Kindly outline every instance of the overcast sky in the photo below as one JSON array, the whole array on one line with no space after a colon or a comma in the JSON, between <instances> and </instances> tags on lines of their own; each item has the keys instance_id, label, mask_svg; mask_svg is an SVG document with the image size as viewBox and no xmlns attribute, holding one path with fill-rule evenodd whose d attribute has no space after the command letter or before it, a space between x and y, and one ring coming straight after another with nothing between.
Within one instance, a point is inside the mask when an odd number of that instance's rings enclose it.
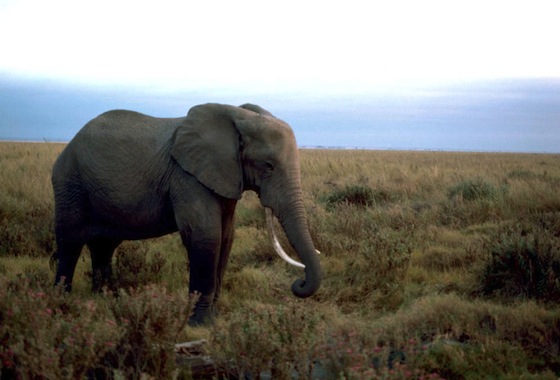
<instances>
[{"instance_id":1,"label":"overcast sky","mask_svg":"<svg viewBox=\"0 0 560 380\"><path fill-rule=\"evenodd\" d=\"M291 123L302 145L352 146L389 148L535 151L560 152L560 21L560 4L557 0L507 1L398 0L390 1L237 0L233 1L143 0L0 0L0 139L68 140L86 121L108 108L130 108L159 116L182 116L195 103L212 101L239 104L250 101L259 102Z\"/></svg>"},{"instance_id":2,"label":"overcast sky","mask_svg":"<svg viewBox=\"0 0 560 380\"><path fill-rule=\"evenodd\" d=\"M560 7L557 1L432 1L318 1L286 0L278 1L248 0L225 1L63 0L0 0L1 72L28 77L46 77L95 84L131 83L166 88L220 87L258 89L269 87L276 91L319 85L336 91L400 83L454 81L493 78L530 77L560 77L559 21Z\"/></svg>"}]
</instances>

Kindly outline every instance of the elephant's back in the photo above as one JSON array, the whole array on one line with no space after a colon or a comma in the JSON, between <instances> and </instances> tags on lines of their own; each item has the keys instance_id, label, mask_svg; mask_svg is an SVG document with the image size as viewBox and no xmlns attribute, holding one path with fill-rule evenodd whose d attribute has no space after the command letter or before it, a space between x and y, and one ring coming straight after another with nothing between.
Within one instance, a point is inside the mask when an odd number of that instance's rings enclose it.
<instances>
[{"instance_id":1,"label":"elephant's back","mask_svg":"<svg viewBox=\"0 0 560 380\"><path fill-rule=\"evenodd\" d=\"M161 145L170 139L174 131L184 118L160 118L147 115L138 112L125 110L111 110L100 115L85 125L80 132L76 135L75 139L84 139L88 143L93 140L98 141L109 140L123 143L130 140L130 144L149 144L149 146L156 146Z\"/></svg>"},{"instance_id":2,"label":"elephant's back","mask_svg":"<svg viewBox=\"0 0 560 380\"><path fill-rule=\"evenodd\" d=\"M58 159L53 169L53 178L58 175L65 177L79 172L81 177L95 177L99 173L112 173L116 175L122 175L124 171L138 174L142 173L164 157L168 151L174 131L184 118L156 118L133 111L119 110L113 110L104 113L93 119L84 126L69 143Z\"/></svg>"},{"instance_id":3,"label":"elephant's back","mask_svg":"<svg viewBox=\"0 0 560 380\"><path fill-rule=\"evenodd\" d=\"M76 149L88 151L98 156L107 155L130 155L135 156L139 154L145 157L156 153L169 143L175 130L184 118L158 118L132 111L120 110L112 110L102 114L87 123L68 145Z\"/></svg>"}]
</instances>

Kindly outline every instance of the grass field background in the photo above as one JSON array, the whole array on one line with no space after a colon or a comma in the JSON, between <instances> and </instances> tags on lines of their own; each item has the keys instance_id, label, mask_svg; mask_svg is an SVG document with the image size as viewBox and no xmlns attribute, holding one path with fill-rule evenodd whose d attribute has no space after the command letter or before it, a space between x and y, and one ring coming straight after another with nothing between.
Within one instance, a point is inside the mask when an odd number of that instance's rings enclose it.
<instances>
[{"instance_id":1,"label":"grass field background","mask_svg":"<svg viewBox=\"0 0 560 380\"><path fill-rule=\"evenodd\" d=\"M170 378L189 378L188 369L175 365L173 343L203 338L209 341L207 348L224 376L257 375L270 371L273 378L311 377L319 373L326 378L552 378L560 375L560 155L340 150L301 150L303 190L312 235L320 254L325 279L318 294L302 301L292 296L289 287L300 271L277 259L266 234L263 211L255 193L246 193L237 208L237 234L219 305L220 315L213 327L191 328L184 325L193 300L187 297L188 263L177 233L148 241L123 243L114 258L119 297L91 294L89 254L85 248L76 271L74 292L69 296L52 287L54 273L48 261L55 248L53 229L53 202L49 170L64 144L4 142L0 144L0 354L2 377L71 378L112 376Z\"/></svg>"}]
</instances>

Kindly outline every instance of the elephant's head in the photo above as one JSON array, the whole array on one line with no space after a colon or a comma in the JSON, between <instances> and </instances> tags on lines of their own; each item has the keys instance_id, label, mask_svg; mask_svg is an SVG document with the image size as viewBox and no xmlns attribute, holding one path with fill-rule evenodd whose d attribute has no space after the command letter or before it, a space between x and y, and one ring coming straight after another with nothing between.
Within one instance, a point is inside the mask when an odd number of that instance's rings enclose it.
<instances>
[{"instance_id":1,"label":"elephant's head","mask_svg":"<svg viewBox=\"0 0 560 380\"><path fill-rule=\"evenodd\" d=\"M248 104L238 107L215 104L207 104L194 107L190 110L183 125L177 129L171 154L184 170L196 176L199 181L214 192L226 198L239 199L244 190L253 190L257 192L263 206L268 209L278 218L291 244L299 256L305 268L305 279L298 279L292 286L293 293L299 297L309 297L318 290L322 276L318 255L311 239L304 210L300 175L299 154L293 131L286 123L276 118L269 112L256 105Z\"/></svg>"}]
</instances>

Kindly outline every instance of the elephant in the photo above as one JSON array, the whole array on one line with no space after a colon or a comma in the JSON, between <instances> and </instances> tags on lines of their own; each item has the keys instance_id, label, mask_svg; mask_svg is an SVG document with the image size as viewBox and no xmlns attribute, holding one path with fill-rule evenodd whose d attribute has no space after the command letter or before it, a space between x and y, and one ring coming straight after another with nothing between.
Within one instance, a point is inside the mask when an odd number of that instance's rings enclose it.
<instances>
[{"instance_id":1,"label":"elephant","mask_svg":"<svg viewBox=\"0 0 560 380\"><path fill-rule=\"evenodd\" d=\"M290 260L304 269L304 278L295 280L291 289L295 296L303 298L311 296L318 290L322 277L319 259L311 237L304 208L298 149L293 131L290 126L259 106L251 104L237 106L209 103L192 107L184 118L156 118L132 111L114 110L102 114L87 123L66 146L54 163L52 177L55 205L55 231L57 248L52 257L56 265L55 283L70 291L76 265L84 244L91 253L93 291L97 291L109 284L113 275L111 267L113 252L122 241L152 238L178 231L188 255L189 269L189 293L199 293L199 298L189 322L194 325L208 323L213 319L234 237L234 215L236 204L246 190L255 191L265 209L269 223L272 216L276 217L302 263ZM276 238L273 234L275 249L286 258Z\"/></svg>"}]
</instances>

